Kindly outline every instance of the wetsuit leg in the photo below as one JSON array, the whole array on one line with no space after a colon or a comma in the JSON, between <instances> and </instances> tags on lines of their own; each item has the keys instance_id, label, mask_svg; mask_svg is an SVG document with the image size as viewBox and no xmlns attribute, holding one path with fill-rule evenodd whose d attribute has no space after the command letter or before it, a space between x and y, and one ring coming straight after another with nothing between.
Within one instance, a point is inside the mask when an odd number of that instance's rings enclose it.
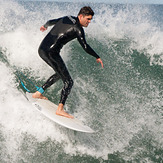
<instances>
[{"instance_id":1,"label":"wetsuit leg","mask_svg":"<svg viewBox=\"0 0 163 163\"><path fill-rule=\"evenodd\" d=\"M53 68L56 73L50 77L42 87L45 90L61 78L64 84L63 88L61 92L61 98L59 103L65 104L67 98L70 92L73 85L73 81L67 69L65 64L60 55L58 52L58 51L49 52L49 50L46 50L46 51L41 48L39 48L39 54L42 59L50 66Z\"/></svg>"},{"instance_id":2,"label":"wetsuit leg","mask_svg":"<svg viewBox=\"0 0 163 163\"><path fill-rule=\"evenodd\" d=\"M59 103L65 104L67 98L70 93L71 89L73 85L73 81L67 69L65 64L60 55L61 54L57 54L52 52L53 53L49 53L49 57L50 55L51 60L53 63L53 68L58 75L59 75L62 80L64 84L64 85L61 92L61 98Z\"/></svg>"},{"instance_id":3,"label":"wetsuit leg","mask_svg":"<svg viewBox=\"0 0 163 163\"><path fill-rule=\"evenodd\" d=\"M45 84L42 86L43 90L45 90L56 82L60 79L60 76L56 73L50 77L45 83Z\"/></svg>"},{"instance_id":4,"label":"wetsuit leg","mask_svg":"<svg viewBox=\"0 0 163 163\"><path fill-rule=\"evenodd\" d=\"M54 68L54 65L51 59L50 58L48 52L49 54L49 50L48 49L44 50L40 47L38 51L38 52L40 56L47 64L54 69L53 66ZM61 78L60 77L58 74L59 73L56 73L50 77L42 87L44 91L45 90Z\"/></svg>"}]
</instances>

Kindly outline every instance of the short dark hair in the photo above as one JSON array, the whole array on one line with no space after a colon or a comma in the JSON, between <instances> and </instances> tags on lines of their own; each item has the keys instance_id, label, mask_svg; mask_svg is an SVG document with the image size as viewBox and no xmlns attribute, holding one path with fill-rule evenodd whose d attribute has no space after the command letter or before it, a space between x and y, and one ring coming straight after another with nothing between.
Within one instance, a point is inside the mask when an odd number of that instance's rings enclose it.
<instances>
[{"instance_id":1,"label":"short dark hair","mask_svg":"<svg viewBox=\"0 0 163 163\"><path fill-rule=\"evenodd\" d=\"M90 8L92 7L86 6L84 7L82 7L79 12L78 15L79 16L81 14L85 16L89 16L90 15L94 16L94 11Z\"/></svg>"}]
</instances>

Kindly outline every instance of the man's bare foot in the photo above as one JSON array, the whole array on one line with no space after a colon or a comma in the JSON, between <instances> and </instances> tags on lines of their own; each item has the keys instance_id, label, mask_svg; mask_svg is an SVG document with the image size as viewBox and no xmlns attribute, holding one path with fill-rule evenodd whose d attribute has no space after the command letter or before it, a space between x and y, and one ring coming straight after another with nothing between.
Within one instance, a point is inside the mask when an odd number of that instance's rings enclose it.
<instances>
[{"instance_id":1,"label":"man's bare foot","mask_svg":"<svg viewBox=\"0 0 163 163\"><path fill-rule=\"evenodd\" d=\"M58 108L56 112L56 115L63 116L68 118L72 118L73 120L74 117L66 112L65 112L63 108L63 104L60 103L58 106Z\"/></svg>"},{"instance_id":2,"label":"man's bare foot","mask_svg":"<svg viewBox=\"0 0 163 163\"><path fill-rule=\"evenodd\" d=\"M48 100L48 98L47 98L40 93L41 92L36 91L32 96L34 98L36 98Z\"/></svg>"}]
</instances>

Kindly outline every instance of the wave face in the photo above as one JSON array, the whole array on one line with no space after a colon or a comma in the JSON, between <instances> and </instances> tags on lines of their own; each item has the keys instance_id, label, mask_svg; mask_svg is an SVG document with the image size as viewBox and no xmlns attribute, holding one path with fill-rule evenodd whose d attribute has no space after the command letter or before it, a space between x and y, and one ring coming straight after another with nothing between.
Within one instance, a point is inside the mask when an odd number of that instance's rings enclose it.
<instances>
[{"instance_id":1,"label":"wave face","mask_svg":"<svg viewBox=\"0 0 163 163\"><path fill-rule=\"evenodd\" d=\"M163 5L131 5L95 3L79 3L33 2L18 2L1 0L0 14L1 18L0 23L0 77L1 75L0 86L0 162L53 162L57 163L64 162L102 163L111 162L163 162L163 140L162 138L163 128L163 48L162 44L163 40L163 18L161 17L163 10ZM54 72L39 56L37 51L40 43L49 30L43 33L39 31L40 26L50 19L56 18L67 15L77 15L80 8L85 5L90 5L96 13L89 27L85 29L87 41L92 47L101 57L104 63L104 70L97 64L94 58L84 52L79 43L75 40L65 45L61 52L63 58L74 81L74 86L66 104L65 108L96 131L95 135L76 132L57 125L39 113L24 97L15 72L22 72L36 84L40 87ZM63 82L59 81L44 93L52 101L57 104L59 100ZM28 88L33 90L33 85L29 84Z\"/></svg>"}]
</instances>

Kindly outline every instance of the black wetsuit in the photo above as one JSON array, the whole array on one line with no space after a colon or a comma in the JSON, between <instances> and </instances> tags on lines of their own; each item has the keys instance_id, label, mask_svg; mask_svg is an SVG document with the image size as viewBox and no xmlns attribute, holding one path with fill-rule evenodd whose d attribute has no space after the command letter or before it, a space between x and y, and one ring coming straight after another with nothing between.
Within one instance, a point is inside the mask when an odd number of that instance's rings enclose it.
<instances>
[{"instance_id":1,"label":"black wetsuit","mask_svg":"<svg viewBox=\"0 0 163 163\"><path fill-rule=\"evenodd\" d=\"M60 103L65 104L67 97L68 96L73 85L73 81L66 67L64 62L59 54L62 47L68 42L76 38L77 38L79 42L85 51L96 58L100 58L95 52L86 42L83 28L81 26L77 17L70 16L66 16L58 19L49 20L44 26L46 28L49 26L54 25L54 26L44 39L41 44L38 51L40 56L47 64L53 68L56 73L49 78L46 83L42 86L43 90L45 90L57 81L57 80L62 79L64 85L62 90L61 95Z\"/></svg>"}]
</instances>

